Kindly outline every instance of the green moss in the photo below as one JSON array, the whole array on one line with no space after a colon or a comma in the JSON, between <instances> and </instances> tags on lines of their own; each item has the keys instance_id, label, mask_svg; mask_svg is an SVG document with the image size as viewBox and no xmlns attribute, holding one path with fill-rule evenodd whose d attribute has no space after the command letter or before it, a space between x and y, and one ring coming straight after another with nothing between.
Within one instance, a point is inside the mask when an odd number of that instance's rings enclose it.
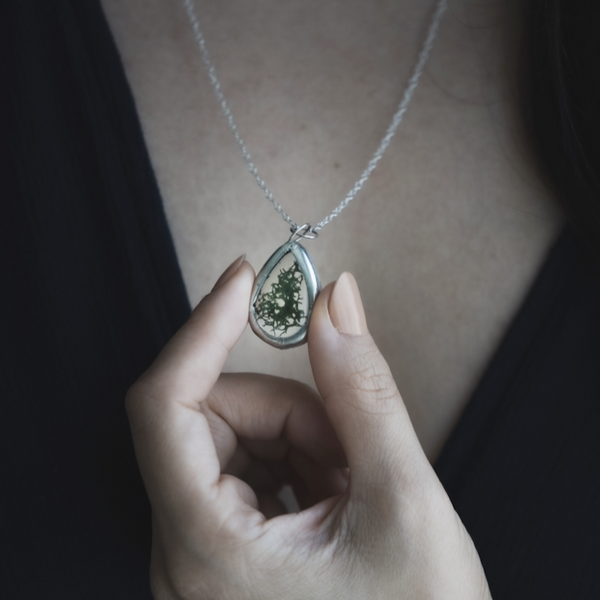
<instances>
[{"instance_id":1,"label":"green moss","mask_svg":"<svg viewBox=\"0 0 600 600\"><path fill-rule=\"evenodd\" d=\"M281 269L277 277L277 281L273 283L269 291L259 295L255 305L255 312L264 325L272 330L273 335L280 336L287 333L288 329L294 327L301 327L306 317L305 312L300 307L302 301L301 292L301 285L304 279L303 275L295 261L288 269Z\"/></svg>"}]
</instances>

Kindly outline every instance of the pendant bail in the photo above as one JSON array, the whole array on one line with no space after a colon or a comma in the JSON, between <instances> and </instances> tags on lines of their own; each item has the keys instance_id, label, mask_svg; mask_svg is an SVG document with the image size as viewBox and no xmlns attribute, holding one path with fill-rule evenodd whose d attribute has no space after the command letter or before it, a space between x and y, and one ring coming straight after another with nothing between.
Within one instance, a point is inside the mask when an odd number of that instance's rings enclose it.
<instances>
[{"instance_id":1,"label":"pendant bail","mask_svg":"<svg viewBox=\"0 0 600 600\"><path fill-rule=\"evenodd\" d=\"M289 229L292 233L288 241L291 242L295 242L302 239L312 240L318 238L318 232L312 229L312 227L308 222L300 226L294 225Z\"/></svg>"}]
</instances>

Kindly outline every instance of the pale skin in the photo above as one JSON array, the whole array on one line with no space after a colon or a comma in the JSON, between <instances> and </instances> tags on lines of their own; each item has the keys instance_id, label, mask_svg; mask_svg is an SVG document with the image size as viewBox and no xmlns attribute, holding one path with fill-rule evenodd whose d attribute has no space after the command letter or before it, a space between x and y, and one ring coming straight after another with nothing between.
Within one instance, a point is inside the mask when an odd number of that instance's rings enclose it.
<instances>
[{"instance_id":1,"label":"pale skin","mask_svg":"<svg viewBox=\"0 0 600 600\"><path fill-rule=\"evenodd\" d=\"M246 261L225 275L128 394L127 404L138 460L153 509L152 589L156 600L279 599L489 599L490 595L477 552L423 451L387 365L367 330L364 314L352 276L346 273L319 295L310 327L309 351L318 393L301 383L253 374L221 375L225 360L246 327L248 300L255 273ZM274 503L258 499L274 491L273 479L289 480L297 490L302 510L296 514L280 514ZM262 467L251 469L246 483L242 477L253 458L261 460Z\"/></svg>"},{"instance_id":2,"label":"pale skin","mask_svg":"<svg viewBox=\"0 0 600 600\"><path fill-rule=\"evenodd\" d=\"M330 287L322 296L320 317L312 327L309 347L283 352L268 347L243 328L252 270L245 262L232 280L207 297L133 393L129 405L139 458L155 514L153 574L156 598L424 598L486 598L487 591L478 558L431 467L529 287L563 221L532 166L516 120L514 92L516 17L510 2L451 2L426 72L394 143L360 197L308 247L324 282L334 280L341 271L353 271L359 283L371 336L337 334L329 316ZM279 201L297 221L317 222L337 204L365 165L387 125L414 62L433 2L419 0L260 2L198 0L196 7L229 103L256 163ZM287 229L253 183L218 111L179 1L102 0L133 91L190 298L194 305L207 293L226 261L243 252L256 268L287 238ZM271 492L279 480L297 471L303 507L334 497L297 516L264 520L249 489L220 474L230 459L229 472L249 481L258 493L261 510L270 516L281 510ZM219 378L220 370L268 373L317 386L318 395L292 382L255 375ZM281 422L295 405L311 407L305 420L289 418L281 440ZM368 345L367 365L342 359ZM375 375L356 392L356 372ZM267 469L261 459L298 458ZM322 445L305 442L331 426ZM237 518L235 530L213 528ZM385 398L386 419L380 418L379 395ZM387 363L393 377L379 385ZM350 487L346 487L346 459L352 474ZM247 441L234 449L235 434ZM207 559L206 539L214 553Z\"/></svg>"}]
</instances>

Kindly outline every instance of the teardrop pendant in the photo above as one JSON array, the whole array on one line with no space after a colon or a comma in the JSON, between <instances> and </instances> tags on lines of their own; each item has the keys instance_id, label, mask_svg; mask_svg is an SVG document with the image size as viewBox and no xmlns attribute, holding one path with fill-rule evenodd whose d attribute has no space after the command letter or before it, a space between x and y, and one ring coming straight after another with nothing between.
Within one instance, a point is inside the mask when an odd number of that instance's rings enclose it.
<instances>
[{"instance_id":1,"label":"teardrop pendant","mask_svg":"<svg viewBox=\"0 0 600 600\"><path fill-rule=\"evenodd\" d=\"M311 314L317 296L321 289L320 280L308 253L293 237L274 252L265 264L257 276L255 281L250 304L249 321L254 333L264 341L277 348L284 349L298 346L306 343Z\"/></svg>"}]
</instances>

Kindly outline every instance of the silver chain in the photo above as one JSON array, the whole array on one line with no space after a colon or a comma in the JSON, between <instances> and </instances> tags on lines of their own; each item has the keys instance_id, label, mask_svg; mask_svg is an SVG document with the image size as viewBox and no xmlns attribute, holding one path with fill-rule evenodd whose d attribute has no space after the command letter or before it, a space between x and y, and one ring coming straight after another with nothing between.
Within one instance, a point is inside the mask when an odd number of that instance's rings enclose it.
<instances>
[{"instance_id":1,"label":"silver chain","mask_svg":"<svg viewBox=\"0 0 600 600\"><path fill-rule=\"evenodd\" d=\"M424 43L400 103L385 134L363 173L337 207L327 216L314 227L309 227L307 231L315 237L319 230L336 218L356 196L363 187L388 147L401 122L420 79L435 39L444 13L447 7L447 0L438 0ZM214 91L230 129L242 153L249 170L267 199L281 216L291 227L293 233L305 227L296 224L276 200L259 173L238 130L223 93L213 65L210 59L205 40L194 10L193 0L182 0L193 28L194 35Z\"/></svg>"}]
</instances>

